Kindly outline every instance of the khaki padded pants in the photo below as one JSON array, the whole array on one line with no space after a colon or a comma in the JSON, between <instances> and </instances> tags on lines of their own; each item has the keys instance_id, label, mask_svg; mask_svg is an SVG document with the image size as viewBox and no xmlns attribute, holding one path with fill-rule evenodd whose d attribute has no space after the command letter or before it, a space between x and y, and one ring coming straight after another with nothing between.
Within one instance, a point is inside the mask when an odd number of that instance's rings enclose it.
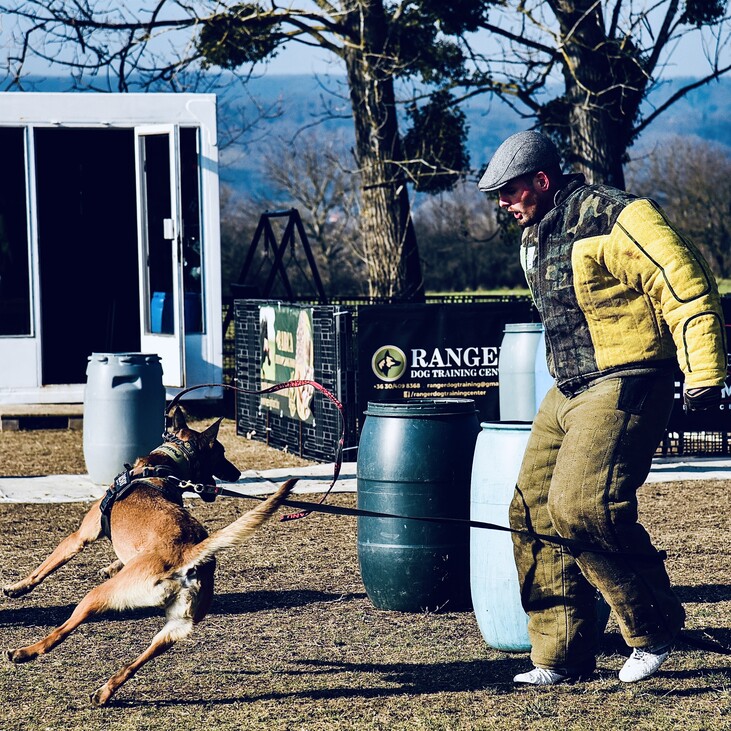
<instances>
[{"instance_id":1,"label":"khaki padded pants","mask_svg":"<svg viewBox=\"0 0 731 731\"><path fill-rule=\"evenodd\" d=\"M683 626L685 612L670 586L669 578L646 530L637 522L637 492L649 473L651 461L664 432L673 403L673 375L620 377L601 381L569 399L554 386L549 390L534 421L510 510L510 523L513 528L586 541L611 551L646 554L649 559L575 551L513 534L523 607L529 616L528 631L532 647L531 658L535 666L581 672L594 669L598 640L596 621L596 589L600 592L613 611L625 640L630 647L651 646L671 641Z\"/></svg>"}]
</instances>

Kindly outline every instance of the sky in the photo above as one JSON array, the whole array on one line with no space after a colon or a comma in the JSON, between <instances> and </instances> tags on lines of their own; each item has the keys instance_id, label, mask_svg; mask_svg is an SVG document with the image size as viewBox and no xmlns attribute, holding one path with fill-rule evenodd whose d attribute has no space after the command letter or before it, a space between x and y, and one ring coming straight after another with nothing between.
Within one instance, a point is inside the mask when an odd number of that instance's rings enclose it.
<instances>
[{"instance_id":1,"label":"sky","mask_svg":"<svg viewBox=\"0 0 731 731\"><path fill-rule=\"evenodd\" d=\"M330 54L320 49L315 49L295 44L291 44L279 52L278 56L267 64L266 73L278 75L303 74L344 74L344 66ZM708 66L703 54L699 40L689 40L679 46L672 59L672 63L666 67L663 75L667 78L700 76L707 72Z\"/></svg>"},{"instance_id":2,"label":"sky","mask_svg":"<svg viewBox=\"0 0 731 731\"><path fill-rule=\"evenodd\" d=\"M344 70L342 63L332 55L321 49L294 43L290 43L278 52L277 56L260 70L267 74L279 75L298 74L343 74ZM682 40L673 56L671 64L667 66L662 75L666 78L670 77L687 76L698 77L707 72L708 67L704 57L700 37L695 33L692 38ZM8 39L14 25L13 18L6 15L0 18L0 48L8 48ZM37 60L33 60L26 65L26 70L31 73L48 73L49 68L46 63ZM128 0L125 6L129 9L139 5L149 6L149 0ZM485 49L490 44L489 34L485 32ZM731 64L731 48L724 54Z\"/></svg>"}]
</instances>

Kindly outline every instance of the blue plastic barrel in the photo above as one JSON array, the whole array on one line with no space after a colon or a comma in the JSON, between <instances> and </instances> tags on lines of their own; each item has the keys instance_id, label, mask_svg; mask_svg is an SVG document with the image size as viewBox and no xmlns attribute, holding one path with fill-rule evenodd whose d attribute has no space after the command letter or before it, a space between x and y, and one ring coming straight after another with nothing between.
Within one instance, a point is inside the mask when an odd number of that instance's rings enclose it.
<instances>
[{"instance_id":1,"label":"blue plastic barrel","mask_svg":"<svg viewBox=\"0 0 731 731\"><path fill-rule=\"evenodd\" d=\"M505 325L498 361L499 394L499 413L501 421L532 421L537 410L535 387L535 374L536 352L543 329L542 323L517 323Z\"/></svg>"},{"instance_id":2,"label":"blue plastic barrel","mask_svg":"<svg viewBox=\"0 0 731 731\"><path fill-rule=\"evenodd\" d=\"M471 463L479 425L475 403L472 399L424 398L392 403L369 403L360 439L357 463L357 508L394 515L467 520L469 513ZM406 612L465 609L470 606L469 567L469 528L466 522L429 522L387 517L358 517L358 557L362 580L368 596L376 608Z\"/></svg>"},{"instance_id":3,"label":"blue plastic barrel","mask_svg":"<svg viewBox=\"0 0 731 731\"><path fill-rule=\"evenodd\" d=\"M133 463L137 457L146 455L161 443L164 429L165 395L160 357L155 354L129 353L94 353L88 358L87 377L84 399L83 452L89 477L94 483L109 484L123 468L125 463Z\"/></svg>"},{"instance_id":4,"label":"blue plastic barrel","mask_svg":"<svg viewBox=\"0 0 731 731\"><path fill-rule=\"evenodd\" d=\"M531 649L527 631L527 616L521 605L519 584L510 532L470 528L470 580L472 603L479 628L486 643L494 649L509 651L525 651ZM472 467L470 519L509 527L509 509L531 426L526 423L488 423L481 423L481 431L477 437Z\"/></svg>"},{"instance_id":5,"label":"blue plastic barrel","mask_svg":"<svg viewBox=\"0 0 731 731\"><path fill-rule=\"evenodd\" d=\"M486 643L492 648L507 651L526 651L530 649L527 627L528 619L520 601L520 588L513 550L512 533L474 527L470 531L470 583L472 603L479 628ZM509 509L532 424L503 422L481 423L481 431L476 441L471 481L470 516L471 520L509 527ZM597 625L600 633L605 630L611 610L602 597L597 595Z\"/></svg>"}]
</instances>

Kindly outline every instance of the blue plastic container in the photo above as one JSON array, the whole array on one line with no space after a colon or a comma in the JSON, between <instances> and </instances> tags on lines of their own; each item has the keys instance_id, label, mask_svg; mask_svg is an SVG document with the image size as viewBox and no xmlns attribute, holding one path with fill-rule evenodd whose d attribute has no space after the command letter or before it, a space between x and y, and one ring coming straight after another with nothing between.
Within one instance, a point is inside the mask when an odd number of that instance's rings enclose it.
<instances>
[{"instance_id":1,"label":"blue plastic container","mask_svg":"<svg viewBox=\"0 0 731 731\"><path fill-rule=\"evenodd\" d=\"M542 323L517 323L506 324L500 350L498 362L499 392L499 412L501 421L532 421L537 410L535 376L536 353L543 328Z\"/></svg>"},{"instance_id":2,"label":"blue plastic container","mask_svg":"<svg viewBox=\"0 0 731 731\"><path fill-rule=\"evenodd\" d=\"M520 596L520 588L513 550L512 533L472 527L470 531L470 583L472 603L479 628L486 643L492 648L507 651L529 651L530 645L527 628L528 618L522 607ZM509 507L530 433L531 424L505 422L493 423L481 423L481 431L477 438L472 469L470 507L470 519L509 527ZM610 614L610 608L602 597L597 596L597 623L600 634L605 630Z\"/></svg>"},{"instance_id":3,"label":"blue plastic container","mask_svg":"<svg viewBox=\"0 0 731 731\"><path fill-rule=\"evenodd\" d=\"M511 535L506 531L470 528L470 580L472 603L479 628L486 643L494 649L509 651L525 651L530 649L527 628L527 618L520 601L520 591ZM470 519L509 527L509 509L523 456L530 432L530 423L482 423L475 447L471 481Z\"/></svg>"},{"instance_id":4,"label":"blue plastic container","mask_svg":"<svg viewBox=\"0 0 731 731\"><path fill-rule=\"evenodd\" d=\"M153 292L151 303L151 333L173 334L173 300L171 292ZM201 332L202 328L201 297L200 293L185 293L185 333Z\"/></svg>"},{"instance_id":5,"label":"blue plastic container","mask_svg":"<svg viewBox=\"0 0 731 731\"><path fill-rule=\"evenodd\" d=\"M166 394L162 379L162 366L158 355L137 353L94 353L88 358L87 377L84 399L83 449L86 466L90 479L97 484L110 484L116 475L123 470L125 463L133 463L137 457L146 455L163 441Z\"/></svg>"}]
</instances>

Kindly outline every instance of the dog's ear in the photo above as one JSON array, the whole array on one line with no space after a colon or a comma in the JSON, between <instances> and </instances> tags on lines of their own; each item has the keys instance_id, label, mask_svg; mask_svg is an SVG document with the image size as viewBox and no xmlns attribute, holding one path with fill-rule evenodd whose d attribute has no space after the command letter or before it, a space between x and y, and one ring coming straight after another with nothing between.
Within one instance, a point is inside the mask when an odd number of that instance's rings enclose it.
<instances>
[{"instance_id":1,"label":"dog's ear","mask_svg":"<svg viewBox=\"0 0 731 731\"><path fill-rule=\"evenodd\" d=\"M171 417L172 423L172 427L174 431L178 431L182 429L187 428L187 422L184 413L180 407L176 406L173 411Z\"/></svg>"},{"instance_id":2,"label":"dog's ear","mask_svg":"<svg viewBox=\"0 0 731 731\"><path fill-rule=\"evenodd\" d=\"M222 421L224 417L220 417L219 419L212 424L201 434L201 438L206 441L207 441L209 445L213 443L217 438L220 426Z\"/></svg>"}]
</instances>

